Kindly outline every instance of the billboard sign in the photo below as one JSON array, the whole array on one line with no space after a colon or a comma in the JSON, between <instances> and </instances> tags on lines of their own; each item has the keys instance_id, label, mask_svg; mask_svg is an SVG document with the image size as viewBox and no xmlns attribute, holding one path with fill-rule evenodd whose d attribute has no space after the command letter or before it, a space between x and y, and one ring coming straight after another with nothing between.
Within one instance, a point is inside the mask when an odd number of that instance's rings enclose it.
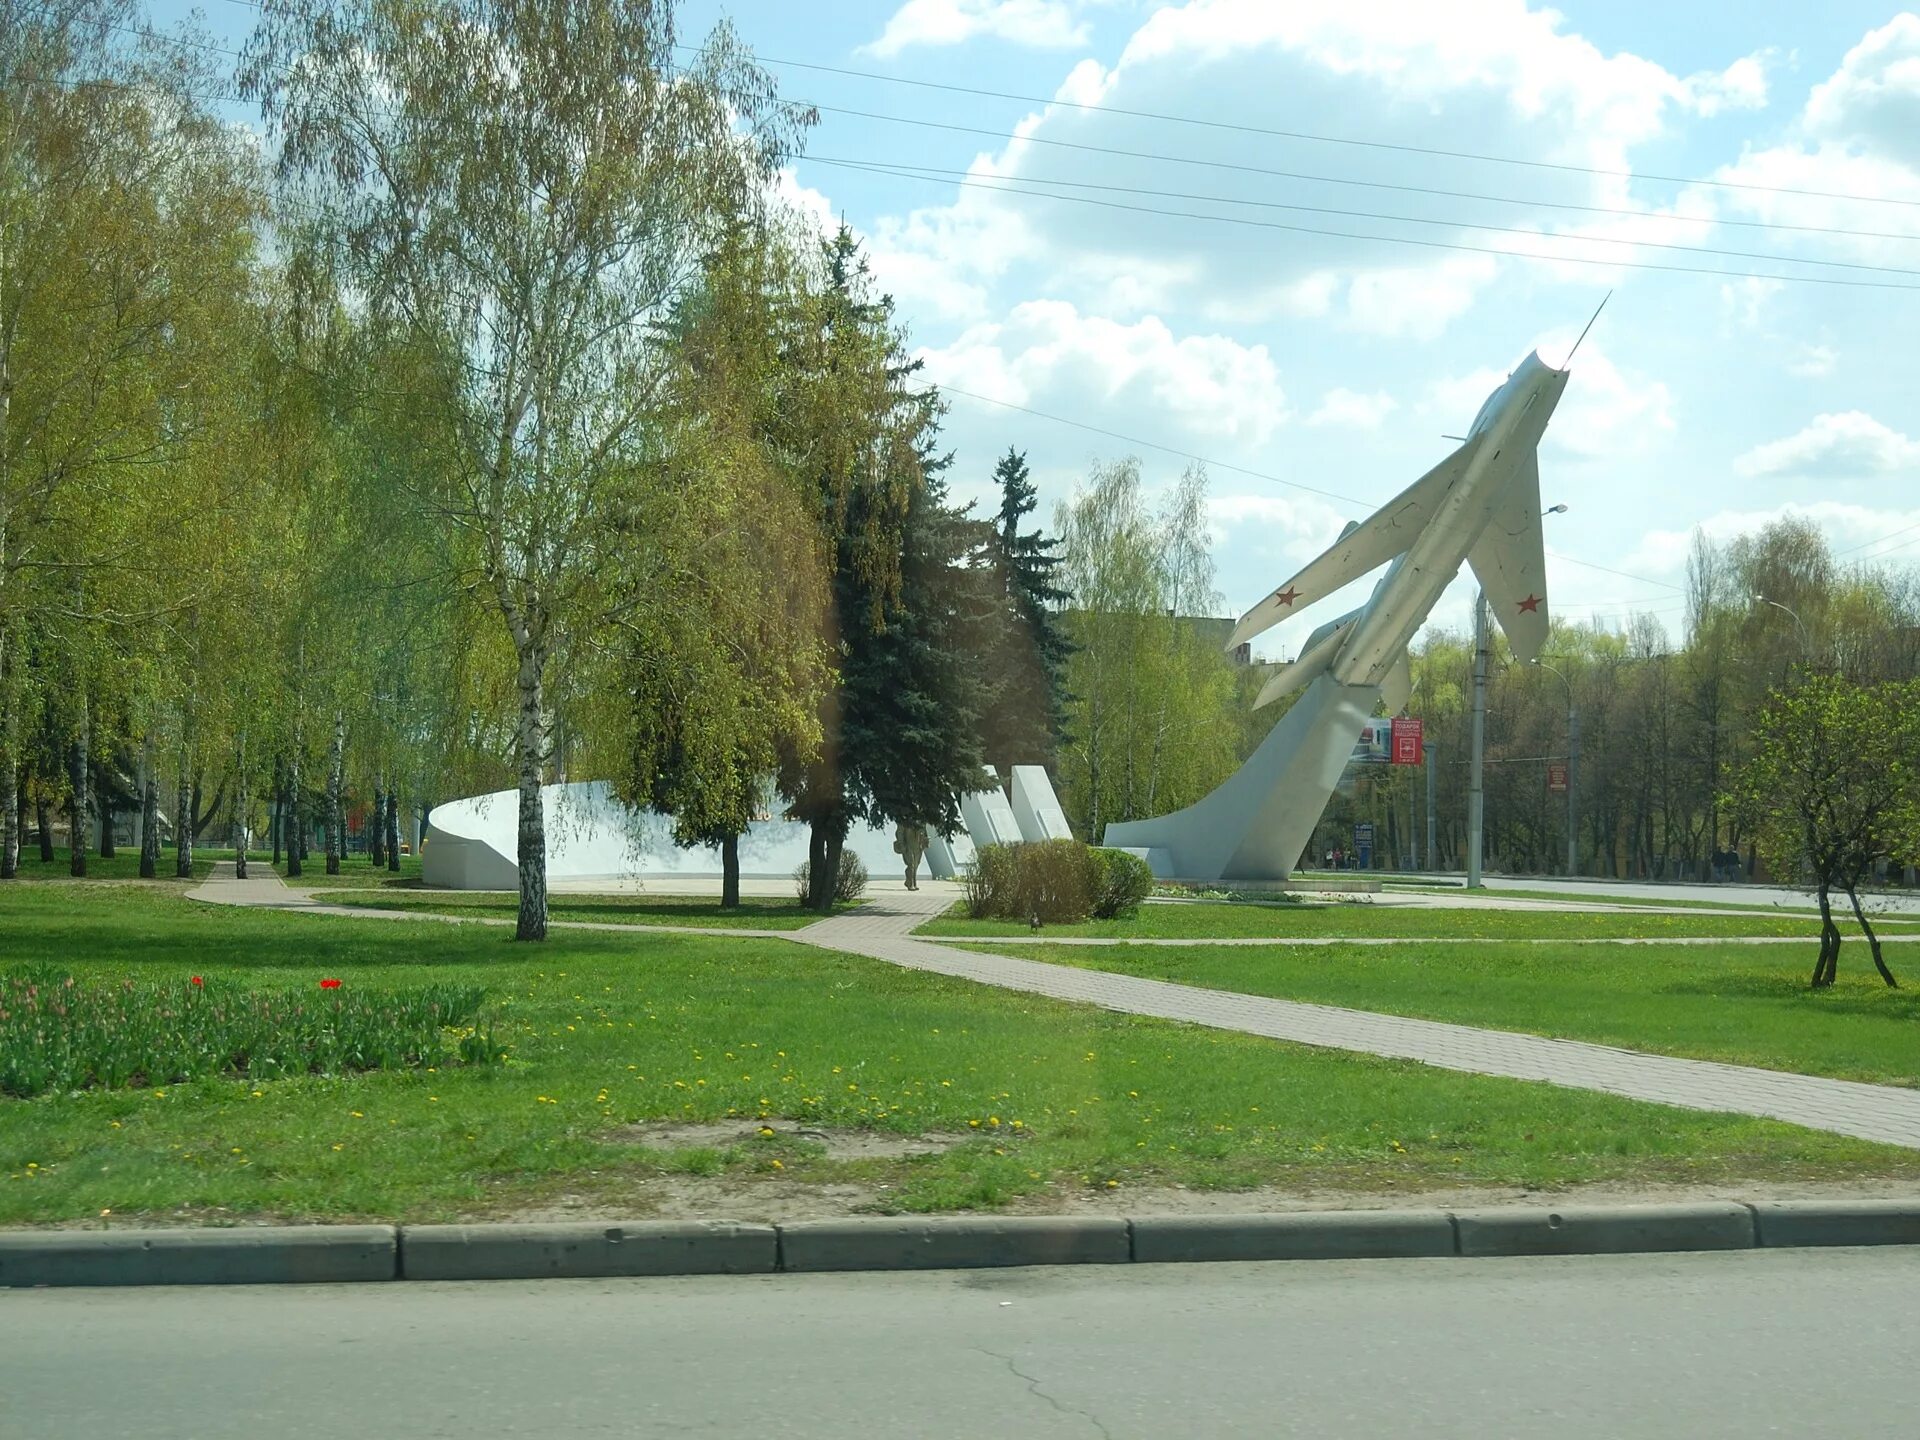
<instances>
[{"instance_id":1,"label":"billboard sign","mask_svg":"<svg viewBox=\"0 0 1920 1440\"><path fill-rule=\"evenodd\" d=\"M1393 722L1385 718L1374 718L1366 721L1354 746L1350 758L1350 764L1387 764L1391 758L1391 739Z\"/></svg>"},{"instance_id":2,"label":"billboard sign","mask_svg":"<svg viewBox=\"0 0 1920 1440\"><path fill-rule=\"evenodd\" d=\"M1391 722L1390 733L1391 763L1398 765L1420 765L1424 758L1423 723L1418 717L1395 717Z\"/></svg>"}]
</instances>

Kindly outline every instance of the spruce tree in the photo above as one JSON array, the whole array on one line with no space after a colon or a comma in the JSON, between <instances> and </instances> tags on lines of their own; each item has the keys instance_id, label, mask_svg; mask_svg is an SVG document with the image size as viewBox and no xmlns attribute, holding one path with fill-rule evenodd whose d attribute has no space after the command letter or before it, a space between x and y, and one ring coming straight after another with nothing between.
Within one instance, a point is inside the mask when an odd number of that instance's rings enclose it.
<instances>
[{"instance_id":1,"label":"spruce tree","mask_svg":"<svg viewBox=\"0 0 1920 1440\"><path fill-rule=\"evenodd\" d=\"M987 697L978 643L996 613L989 568L984 563L992 526L949 504L943 474L951 458L932 453L932 414L920 441L919 482L912 491L903 531L899 599L879 629L850 651L842 672L842 764L865 819L951 835L961 825L958 795L983 784L982 709Z\"/></svg>"},{"instance_id":2,"label":"spruce tree","mask_svg":"<svg viewBox=\"0 0 1920 1440\"><path fill-rule=\"evenodd\" d=\"M986 759L994 765L1039 764L1051 767L1066 724L1066 666L1073 647L1064 630L1061 609L1069 594L1056 583L1059 542L1041 532L1022 533L1021 523L1037 506L1037 495L1023 454L1010 448L996 464L994 475L1002 496L989 547L991 566L1001 588L997 620L984 644L985 686L983 737Z\"/></svg>"}]
</instances>

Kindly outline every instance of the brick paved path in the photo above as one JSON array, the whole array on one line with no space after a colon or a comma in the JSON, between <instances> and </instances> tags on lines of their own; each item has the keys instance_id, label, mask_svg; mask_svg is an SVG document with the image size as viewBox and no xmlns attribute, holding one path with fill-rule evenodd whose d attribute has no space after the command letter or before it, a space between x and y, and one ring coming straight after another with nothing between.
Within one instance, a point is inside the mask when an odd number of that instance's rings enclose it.
<instances>
[{"instance_id":1,"label":"brick paved path","mask_svg":"<svg viewBox=\"0 0 1920 1440\"><path fill-rule=\"evenodd\" d=\"M911 937L911 930L950 904L950 896L922 893L892 895L792 934L795 939L900 965L1060 999L1306 1044L1409 1059L1453 1070L1553 1083L1689 1108L1762 1116L1874 1141L1920 1149L1920 1091L1622 1050L1601 1045L1212 990L1157 980L1054 965L1001 955L975 953Z\"/></svg>"}]
</instances>

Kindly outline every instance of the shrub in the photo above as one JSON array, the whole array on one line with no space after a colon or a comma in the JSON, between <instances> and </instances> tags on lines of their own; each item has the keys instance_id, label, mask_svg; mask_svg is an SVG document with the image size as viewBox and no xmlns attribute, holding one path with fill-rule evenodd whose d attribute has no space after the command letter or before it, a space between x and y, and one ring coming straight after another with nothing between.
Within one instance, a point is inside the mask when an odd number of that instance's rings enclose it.
<instances>
[{"instance_id":1,"label":"shrub","mask_svg":"<svg viewBox=\"0 0 1920 1440\"><path fill-rule=\"evenodd\" d=\"M1151 893L1154 881L1150 866L1140 857L1117 849L1095 848L1089 852L1097 873L1092 904L1092 914L1095 918L1108 919L1132 916Z\"/></svg>"},{"instance_id":2,"label":"shrub","mask_svg":"<svg viewBox=\"0 0 1920 1440\"><path fill-rule=\"evenodd\" d=\"M989 845L978 851L963 880L968 911L973 917L1036 920L1044 924L1076 923L1089 917L1099 881L1098 865L1088 847L1076 840L1062 839L1009 845Z\"/></svg>"},{"instance_id":3,"label":"shrub","mask_svg":"<svg viewBox=\"0 0 1920 1440\"><path fill-rule=\"evenodd\" d=\"M194 977L174 982L86 983L45 968L0 973L0 1094L26 1098L49 1092L173 1084L216 1075L243 1076L256 1081L300 1074L342 1074L366 1070L491 1061L498 1055L489 1023L474 1021L485 994L479 986L444 984L380 990L347 985L299 990L230 990Z\"/></svg>"},{"instance_id":4,"label":"shrub","mask_svg":"<svg viewBox=\"0 0 1920 1440\"><path fill-rule=\"evenodd\" d=\"M864 864L854 851L843 849L840 855L832 899L837 904L847 904L857 899L864 893L869 877ZM803 861L793 874L798 900L804 906L810 899L810 861Z\"/></svg>"}]
</instances>

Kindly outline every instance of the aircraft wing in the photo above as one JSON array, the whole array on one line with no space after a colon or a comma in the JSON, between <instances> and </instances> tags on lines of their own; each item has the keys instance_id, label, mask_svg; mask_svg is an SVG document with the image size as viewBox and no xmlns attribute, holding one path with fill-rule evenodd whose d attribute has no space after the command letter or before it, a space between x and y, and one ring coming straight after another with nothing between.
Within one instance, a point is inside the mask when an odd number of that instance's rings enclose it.
<instances>
[{"instance_id":1,"label":"aircraft wing","mask_svg":"<svg viewBox=\"0 0 1920 1440\"><path fill-rule=\"evenodd\" d=\"M1479 442L1476 437L1463 445L1367 519L1351 527L1301 571L1242 615L1225 647L1233 649L1407 550L1476 453Z\"/></svg>"},{"instance_id":2,"label":"aircraft wing","mask_svg":"<svg viewBox=\"0 0 1920 1440\"><path fill-rule=\"evenodd\" d=\"M1546 592L1537 453L1523 461L1496 504L1491 520L1469 554L1470 564L1484 591L1490 609L1507 636L1516 659L1524 663L1537 658L1548 636L1549 618Z\"/></svg>"}]
</instances>

